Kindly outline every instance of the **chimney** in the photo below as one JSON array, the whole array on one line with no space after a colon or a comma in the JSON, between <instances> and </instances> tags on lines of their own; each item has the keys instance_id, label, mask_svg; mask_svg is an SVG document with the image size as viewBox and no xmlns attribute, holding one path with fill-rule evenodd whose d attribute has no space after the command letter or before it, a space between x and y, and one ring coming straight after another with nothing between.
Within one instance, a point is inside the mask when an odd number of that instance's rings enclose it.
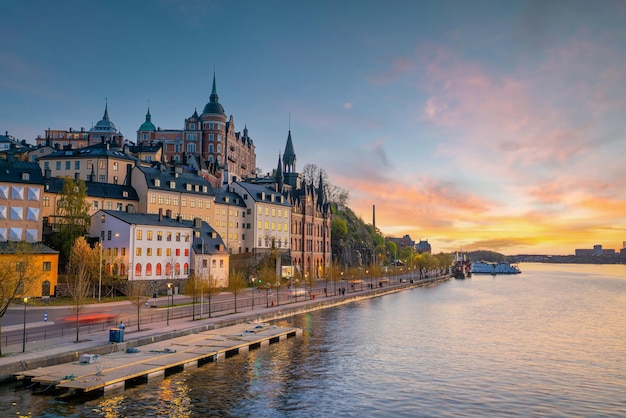
<instances>
[{"instance_id":1,"label":"chimney","mask_svg":"<svg viewBox=\"0 0 626 418\"><path fill-rule=\"evenodd\" d=\"M166 211L166 215L164 215L168 218L171 218L171 213L172 213L170 209L167 209Z\"/></svg>"},{"instance_id":2,"label":"chimney","mask_svg":"<svg viewBox=\"0 0 626 418\"><path fill-rule=\"evenodd\" d=\"M130 186L131 186L131 180L132 164L127 164L126 167L126 176L125 185Z\"/></svg>"},{"instance_id":3,"label":"chimney","mask_svg":"<svg viewBox=\"0 0 626 418\"><path fill-rule=\"evenodd\" d=\"M135 208L133 204L128 204L126 208L127 213L135 213Z\"/></svg>"},{"instance_id":4,"label":"chimney","mask_svg":"<svg viewBox=\"0 0 626 418\"><path fill-rule=\"evenodd\" d=\"M158 221L161 222L163 217L163 212L162 208L159 208L158 217Z\"/></svg>"},{"instance_id":5,"label":"chimney","mask_svg":"<svg viewBox=\"0 0 626 418\"><path fill-rule=\"evenodd\" d=\"M178 214L176 218L176 220L178 223L182 223L181 222L182 219L180 214Z\"/></svg>"}]
</instances>

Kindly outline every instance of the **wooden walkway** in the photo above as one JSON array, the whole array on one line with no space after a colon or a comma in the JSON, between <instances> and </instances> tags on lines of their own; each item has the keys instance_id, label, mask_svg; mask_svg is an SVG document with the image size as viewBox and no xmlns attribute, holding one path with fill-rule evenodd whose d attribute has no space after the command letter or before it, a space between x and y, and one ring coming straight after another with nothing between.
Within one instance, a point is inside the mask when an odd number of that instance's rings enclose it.
<instances>
[{"instance_id":1,"label":"wooden walkway","mask_svg":"<svg viewBox=\"0 0 626 418\"><path fill-rule=\"evenodd\" d=\"M77 394L98 391L104 392L146 382L151 379L165 377L188 368L194 368L241 353L303 334L301 328L286 328L257 323L248 323L184 336L157 343L148 344L138 347L139 352L129 353L124 350L101 356L93 355L93 359L86 355L82 362L73 362L16 373L15 377L35 384L44 389L41 393L45 393L50 388L67 391ZM117 344L112 343L112 351L117 348Z\"/></svg>"}]
</instances>

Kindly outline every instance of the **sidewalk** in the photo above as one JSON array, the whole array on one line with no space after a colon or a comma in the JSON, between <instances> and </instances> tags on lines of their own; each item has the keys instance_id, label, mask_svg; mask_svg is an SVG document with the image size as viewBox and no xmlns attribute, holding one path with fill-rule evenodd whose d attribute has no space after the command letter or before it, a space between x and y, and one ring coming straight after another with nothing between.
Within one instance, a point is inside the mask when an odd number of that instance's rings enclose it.
<instances>
[{"instance_id":1,"label":"sidewalk","mask_svg":"<svg viewBox=\"0 0 626 418\"><path fill-rule=\"evenodd\" d=\"M308 299L291 303L267 307L258 305L253 309L245 308L236 313L224 313L220 316L207 317L194 321L189 317L170 319L168 326L165 322L151 323L141 327L141 331L137 331L136 326L125 328L125 343L109 343L109 331L95 332L82 337L80 342L67 338L55 338L38 341L28 341L26 352L22 353L22 344L11 344L2 348L3 355L0 359L0 382L12 381L12 374L28 369L67 362L77 361L79 356L84 353L103 354L157 341L162 341L178 336L209 329L218 328L248 321L263 322L281 318L308 311L320 309L361 300L420 286L436 281L447 280L445 278L418 280L413 283L402 283L387 287L370 289L349 293L344 296L322 296L312 300ZM113 302L113 304L130 303L126 302Z\"/></svg>"}]
</instances>

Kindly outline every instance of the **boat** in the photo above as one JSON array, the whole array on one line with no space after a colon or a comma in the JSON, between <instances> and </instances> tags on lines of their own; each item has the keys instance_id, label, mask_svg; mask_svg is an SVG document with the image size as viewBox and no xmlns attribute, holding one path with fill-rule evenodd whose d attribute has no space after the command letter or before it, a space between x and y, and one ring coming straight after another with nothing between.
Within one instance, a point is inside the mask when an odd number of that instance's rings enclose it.
<instances>
[{"instance_id":1,"label":"boat","mask_svg":"<svg viewBox=\"0 0 626 418\"><path fill-rule=\"evenodd\" d=\"M472 262L471 267L471 272L477 274L490 274L494 275L499 274L518 274L522 272L517 265L507 262L495 262L479 261L477 262Z\"/></svg>"}]
</instances>

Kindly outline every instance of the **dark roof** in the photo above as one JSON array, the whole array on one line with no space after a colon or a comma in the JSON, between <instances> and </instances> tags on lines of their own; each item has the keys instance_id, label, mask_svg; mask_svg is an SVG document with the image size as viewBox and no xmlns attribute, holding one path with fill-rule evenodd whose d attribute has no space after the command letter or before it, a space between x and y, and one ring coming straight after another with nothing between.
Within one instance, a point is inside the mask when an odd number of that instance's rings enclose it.
<instances>
[{"instance_id":1,"label":"dark roof","mask_svg":"<svg viewBox=\"0 0 626 418\"><path fill-rule=\"evenodd\" d=\"M136 157L125 153L118 147L112 147L107 143L100 143L85 147L76 149L60 150L39 158L39 160L55 160L65 158L88 157L102 157L124 159L132 161L139 161Z\"/></svg>"},{"instance_id":2,"label":"dark roof","mask_svg":"<svg viewBox=\"0 0 626 418\"><path fill-rule=\"evenodd\" d=\"M182 221L193 227L194 231L200 231L200 237L193 236L193 251L197 254L202 254L227 253L228 251L221 236L210 225L203 221L202 220L200 228L195 228L195 221ZM204 251L202 247L202 240L204 240Z\"/></svg>"},{"instance_id":3,"label":"dark roof","mask_svg":"<svg viewBox=\"0 0 626 418\"><path fill-rule=\"evenodd\" d=\"M214 192L212 187L208 180L203 177L196 174L183 171L180 167L173 170L168 168L165 164L159 164L151 167L141 166L135 167L144 173L147 183L149 189L154 189L173 192L183 192L189 194L196 194L213 196ZM175 188L170 187L170 182L174 182ZM160 179L160 183L158 186L154 180ZM187 190L187 184L191 184L191 190ZM202 190L205 185L207 189L206 193ZM194 190L196 185L198 186L198 191Z\"/></svg>"},{"instance_id":4,"label":"dark roof","mask_svg":"<svg viewBox=\"0 0 626 418\"><path fill-rule=\"evenodd\" d=\"M34 254L58 254L59 252L49 247L42 243L38 242L39 243L30 243ZM5 254L14 253L15 247L13 246L17 243L13 242L0 242L0 253Z\"/></svg>"},{"instance_id":5,"label":"dark roof","mask_svg":"<svg viewBox=\"0 0 626 418\"><path fill-rule=\"evenodd\" d=\"M44 179L41 170L38 164L34 162L26 162L14 160L12 161L0 159L0 182L15 183L44 184Z\"/></svg>"},{"instance_id":6,"label":"dark roof","mask_svg":"<svg viewBox=\"0 0 626 418\"><path fill-rule=\"evenodd\" d=\"M251 198L257 202L269 203L286 206L290 206L289 201L280 193L271 188L267 187L263 185L244 182L240 181L236 183L246 190ZM272 194L274 196L274 200L272 203L271 198ZM265 196L265 199L262 198L264 192ZM281 204L281 197L284 200Z\"/></svg>"},{"instance_id":7,"label":"dark roof","mask_svg":"<svg viewBox=\"0 0 626 418\"><path fill-rule=\"evenodd\" d=\"M135 201L139 201L138 195L135 189L130 186L119 184L112 184L86 181L87 195L90 197L95 197L115 199L121 199ZM62 193L64 178L50 178L44 180L46 186L45 190L54 193ZM126 196L124 196L124 192L126 192Z\"/></svg>"},{"instance_id":8,"label":"dark roof","mask_svg":"<svg viewBox=\"0 0 626 418\"><path fill-rule=\"evenodd\" d=\"M132 213L132 212L109 210L101 210L92 216L93 218L101 212L114 217L132 225L148 225L168 227L190 228L193 226L182 220L178 220L177 218L170 218L163 215L159 221L159 214Z\"/></svg>"},{"instance_id":9,"label":"dark roof","mask_svg":"<svg viewBox=\"0 0 626 418\"><path fill-rule=\"evenodd\" d=\"M226 203L232 206L244 207L245 208L246 206L244 201L240 195L236 193L223 190L224 189L215 189L215 203L224 204ZM228 202L225 201L228 197Z\"/></svg>"}]
</instances>

